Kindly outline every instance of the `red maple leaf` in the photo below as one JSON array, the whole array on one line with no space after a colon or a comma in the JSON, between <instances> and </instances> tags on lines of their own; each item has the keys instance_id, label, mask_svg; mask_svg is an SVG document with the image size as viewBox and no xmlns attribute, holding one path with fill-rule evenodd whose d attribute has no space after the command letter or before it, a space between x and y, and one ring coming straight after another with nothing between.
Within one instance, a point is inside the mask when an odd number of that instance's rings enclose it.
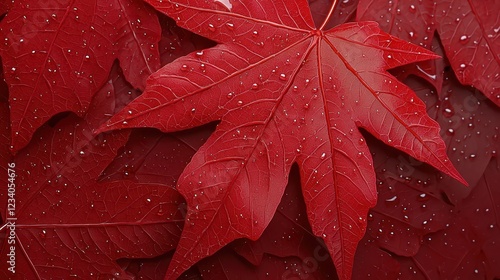
<instances>
[{"instance_id":1,"label":"red maple leaf","mask_svg":"<svg viewBox=\"0 0 500 280\"><path fill-rule=\"evenodd\" d=\"M81 116L87 111L92 97L106 81L114 60L119 59L127 79L136 88L144 88L146 77L158 69L160 65L158 46L161 31L159 23L154 11L139 0L96 0L84 2L66 0L62 1L39 1L22 0L15 1L13 6L0 24L0 32L5 39L0 51L4 63L5 77L10 89L10 96L13 150L17 151L28 143L35 130L57 113L71 110Z\"/></svg>"},{"instance_id":2,"label":"red maple leaf","mask_svg":"<svg viewBox=\"0 0 500 280\"><path fill-rule=\"evenodd\" d=\"M494 74L500 72L500 28L498 24L500 17L495 8L500 7L500 0L475 1L459 0L434 1L428 0L394 1L374 0L359 0L357 20L373 20L378 22L383 30L398 37L426 47L430 47L435 31L438 33L451 66L462 84L471 85L479 89L492 101L500 107L500 75Z\"/></svg>"},{"instance_id":3,"label":"red maple leaf","mask_svg":"<svg viewBox=\"0 0 500 280\"><path fill-rule=\"evenodd\" d=\"M367 210L376 202L375 176L369 151L358 127L363 128L387 144L403 151L417 159L428 163L465 184L446 156L444 143L439 136L439 125L427 116L423 102L407 87L388 73L388 69L414 62L435 58L431 52L384 33L372 22L345 24L329 30L323 30L334 10L334 3L320 28L315 27L306 1L255 1L248 3L217 1L150 1L153 6L176 20L180 26L217 42L217 46L177 59L150 77L144 93L100 130L134 127L154 127L166 132L185 129L220 120L216 130L195 155L180 177L177 187L189 205L184 231L166 277L176 277L199 260L214 253L232 240L243 237L257 240L273 216L284 191L291 166L295 161L299 165L303 192L313 233L324 239L342 280L350 277L356 245L364 234Z\"/></svg>"},{"instance_id":4,"label":"red maple leaf","mask_svg":"<svg viewBox=\"0 0 500 280\"><path fill-rule=\"evenodd\" d=\"M2 214L1 234L5 237L0 248L1 256L0 274L2 279L9 279L12 275L8 269L12 247L14 247L16 276L25 279L67 278L71 277L92 278L97 276L109 278L134 279L123 271L116 261L122 258L145 258L157 256L174 248L180 235L180 223L183 218L178 210L178 205L182 198L173 188L129 181L99 183L97 179L102 170L111 162L128 137L128 132L112 132L93 138L92 131L134 97L120 87L124 86L118 71L113 71L110 80L96 95L85 117L81 119L74 115L63 118L55 124L46 124L35 135L35 141L17 154L12 161L9 172L2 172L2 182L0 192L0 207ZM7 203L12 203L8 183L14 183L14 209ZM5 180L5 174L15 174L14 182ZM13 222L16 226L13 236L11 228ZM5 240L12 236L15 243ZM4 113L2 101L0 113Z\"/></svg>"}]
</instances>

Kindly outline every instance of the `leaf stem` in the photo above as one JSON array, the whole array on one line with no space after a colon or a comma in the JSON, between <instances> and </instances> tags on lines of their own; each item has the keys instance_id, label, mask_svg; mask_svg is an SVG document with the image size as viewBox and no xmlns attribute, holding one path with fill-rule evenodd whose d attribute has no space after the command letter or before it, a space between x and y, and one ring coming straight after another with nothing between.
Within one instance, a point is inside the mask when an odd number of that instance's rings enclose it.
<instances>
[{"instance_id":1,"label":"leaf stem","mask_svg":"<svg viewBox=\"0 0 500 280\"><path fill-rule=\"evenodd\" d=\"M337 2L337 0L333 0L333 2L331 6L327 16L320 27L319 30L323 30L326 25L330 20L330 19L332 16L336 6Z\"/></svg>"}]
</instances>

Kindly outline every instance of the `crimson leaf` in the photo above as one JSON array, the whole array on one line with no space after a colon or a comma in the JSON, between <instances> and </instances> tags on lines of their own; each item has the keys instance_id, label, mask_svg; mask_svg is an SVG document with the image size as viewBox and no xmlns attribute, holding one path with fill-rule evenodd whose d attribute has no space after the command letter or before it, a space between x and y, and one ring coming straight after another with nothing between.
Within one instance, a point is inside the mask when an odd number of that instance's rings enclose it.
<instances>
[{"instance_id":1,"label":"crimson leaf","mask_svg":"<svg viewBox=\"0 0 500 280\"><path fill-rule=\"evenodd\" d=\"M269 223L275 212L285 188L291 165L296 161L300 168L303 192L313 233L324 239L342 280L350 277L356 245L364 234L367 211L376 201L374 172L369 151L358 127L362 127L386 143L432 165L460 181L465 182L447 159L444 143L439 136L439 125L425 114L425 106L410 89L389 74L386 70L406 64L436 58L431 52L384 33L372 22L361 22L342 25L326 31L324 27L334 10L334 4L320 28L315 27L306 1L205 2L201 1L149 1L153 6L176 20L180 26L220 43L215 47L187 55L169 64L151 77L144 93L99 131L131 127L154 127L166 132L187 129L220 119L217 129L195 155L181 176L177 187L189 205L184 231L166 277L176 277L203 257L214 253L232 240L243 237L257 239Z\"/></svg>"}]
</instances>

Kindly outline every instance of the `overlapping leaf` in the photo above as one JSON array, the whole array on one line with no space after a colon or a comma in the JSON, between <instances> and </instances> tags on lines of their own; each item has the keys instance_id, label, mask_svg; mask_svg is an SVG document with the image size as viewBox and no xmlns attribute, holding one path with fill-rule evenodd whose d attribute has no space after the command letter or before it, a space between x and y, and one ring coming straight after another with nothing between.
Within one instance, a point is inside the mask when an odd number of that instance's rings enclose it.
<instances>
[{"instance_id":1,"label":"overlapping leaf","mask_svg":"<svg viewBox=\"0 0 500 280\"><path fill-rule=\"evenodd\" d=\"M187 200L189 207L183 234L167 277L175 277L202 258L215 252L230 241L242 237L257 239L270 221L280 201L292 163L297 162L300 168L303 192L308 209L308 217L314 233L325 240L341 278L347 279L351 273L353 256L358 242L364 234L366 210L375 203L375 178L369 151L357 127L362 127L386 143L432 165L457 179L462 180L446 157L444 143L439 137L439 126L425 114L425 107L412 91L385 71L408 63L435 58L430 52L383 33L374 23L355 23L343 25L331 30L315 29L306 1L258 1L250 2L230 1L150 1L153 6L176 20L179 25L219 43L216 47L193 53L171 63L150 78L145 93L111 120L102 130L130 127L154 127L166 132L186 129L217 120L221 121L214 133L196 154L179 180L177 188Z\"/></svg>"},{"instance_id":2,"label":"overlapping leaf","mask_svg":"<svg viewBox=\"0 0 500 280\"><path fill-rule=\"evenodd\" d=\"M429 47L435 31L437 31L445 49L446 55L460 82L467 85L471 85L479 89L492 101L500 107L500 76L495 73L500 73L500 26L500 16L495 8L500 7L500 0L477 1L455 0L432 1L428 0L420 1L413 0L409 1L360 0L358 6L357 20L373 20L378 22L383 30L401 38L424 46Z\"/></svg>"},{"instance_id":3,"label":"overlapping leaf","mask_svg":"<svg viewBox=\"0 0 500 280\"><path fill-rule=\"evenodd\" d=\"M101 0L85 1L61 0L43 1L17 0L0 25L0 32L5 39L1 47L1 55L4 63L5 77L10 89L11 118L12 126L12 143L16 151L28 143L34 131L55 114L65 111L72 111L82 116L88 108L93 95L105 82L114 60L119 59L125 75L135 88L144 88L146 77L159 68L160 64L157 44L160 39L160 26L154 11L139 0L121 0L105 1Z\"/></svg>"}]
</instances>

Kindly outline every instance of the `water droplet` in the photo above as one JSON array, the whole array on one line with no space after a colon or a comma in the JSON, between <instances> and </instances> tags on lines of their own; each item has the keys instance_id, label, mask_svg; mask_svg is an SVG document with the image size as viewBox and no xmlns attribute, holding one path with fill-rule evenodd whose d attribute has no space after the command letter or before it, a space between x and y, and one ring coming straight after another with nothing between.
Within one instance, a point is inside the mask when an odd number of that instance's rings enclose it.
<instances>
[{"instance_id":1,"label":"water droplet","mask_svg":"<svg viewBox=\"0 0 500 280\"><path fill-rule=\"evenodd\" d=\"M282 75L281 73L279 79L283 81L287 80L286 79L286 74L282 73Z\"/></svg>"},{"instance_id":2,"label":"water droplet","mask_svg":"<svg viewBox=\"0 0 500 280\"><path fill-rule=\"evenodd\" d=\"M225 24L226 26L229 30L233 30L234 28L234 24L232 22L228 22Z\"/></svg>"},{"instance_id":3,"label":"water droplet","mask_svg":"<svg viewBox=\"0 0 500 280\"><path fill-rule=\"evenodd\" d=\"M410 9L409 9L411 13L415 13L416 12L416 8L415 5L411 4L413 5L410 5Z\"/></svg>"},{"instance_id":4,"label":"water droplet","mask_svg":"<svg viewBox=\"0 0 500 280\"><path fill-rule=\"evenodd\" d=\"M459 40L461 44L466 44L469 40L469 36L465 35L463 35L459 38L461 39Z\"/></svg>"},{"instance_id":5,"label":"water droplet","mask_svg":"<svg viewBox=\"0 0 500 280\"><path fill-rule=\"evenodd\" d=\"M216 29L214 25L210 23L209 25L208 23L208 29L212 32L214 32Z\"/></svg>"},{"instance_id":6,"label":"water droplet","mask_svg":"<svg viewBox=\"0 0 500 280\"><path fill-rule=\"evenodd\" d=\"M227 98L230 99L234 96L234 92L230 92L227 94Z\"/></svg>"},{"instance_id":7,"label":"water droplet","mask_svg":"<svg viewBox=\"0 0 500 280\"><path fill-rule=\"evenodd\" d=\"M322 160L326 158L326 153L322 153L320 157L321 160L322 158Z\"/></svg>"},{"instance_id":8,"label":"water droplet","mask_svg":"<svg viewBox=\"0 0 500 280\"><path fill-rule=\"evenodd\" d=\"M181 67L181 71L185 71L184 72L189 70L189 67L185 64L184 63Z\"/></svg>"},{"instance_id":9,"label":"water droplet","mask_svg":"<svg viewBox=\"0 0 500 280\"><path fill-rule=\"evenodd\" d=\"M257 32L256 30L252 32L252 36L255 37L259 36L258 35L258 30Z\"/></svg>"},{"instance_id":10,"label":"water droplet","mask_svg":"<svg viewBox=\"0 0 500 280\"><path fill-rule=\"evenodd\" d=\"M443 116L444 116L448 118L452 117L454 115L454 111L450 108L444 108L443 111Z\"/></svg>"},{"instance_id":11,"label":"water droplet","mask_svg":"<svg viewBox=\"0 0 500 280\"><path fill-rule=\"evenodd\" d=\"M396 201L398 197L396 196L394 196L385 200L387 202L395 202Z\"/></svg>"},{"instance_id":12,"label":"water droplet","mask_svg":"<svg viewBox=\"0 0 500 280\"><path fill-rule=\"evenodd\" d=\"M260 87L259 86L257 83L253 83L251 87L251 89L256 90Z\"/></svg>"},{"instance_id":13,"label":"water droplet","mask_svg":"<svg viewBox=\"0 0 500 280\"><path fill-rule=\"evenodd\" d=\"M427 194L423 193L422 193L418 195L417 200L420 201L426 201L430 199L429 195L428 197Z\"/></svg>"}]
</instances>

